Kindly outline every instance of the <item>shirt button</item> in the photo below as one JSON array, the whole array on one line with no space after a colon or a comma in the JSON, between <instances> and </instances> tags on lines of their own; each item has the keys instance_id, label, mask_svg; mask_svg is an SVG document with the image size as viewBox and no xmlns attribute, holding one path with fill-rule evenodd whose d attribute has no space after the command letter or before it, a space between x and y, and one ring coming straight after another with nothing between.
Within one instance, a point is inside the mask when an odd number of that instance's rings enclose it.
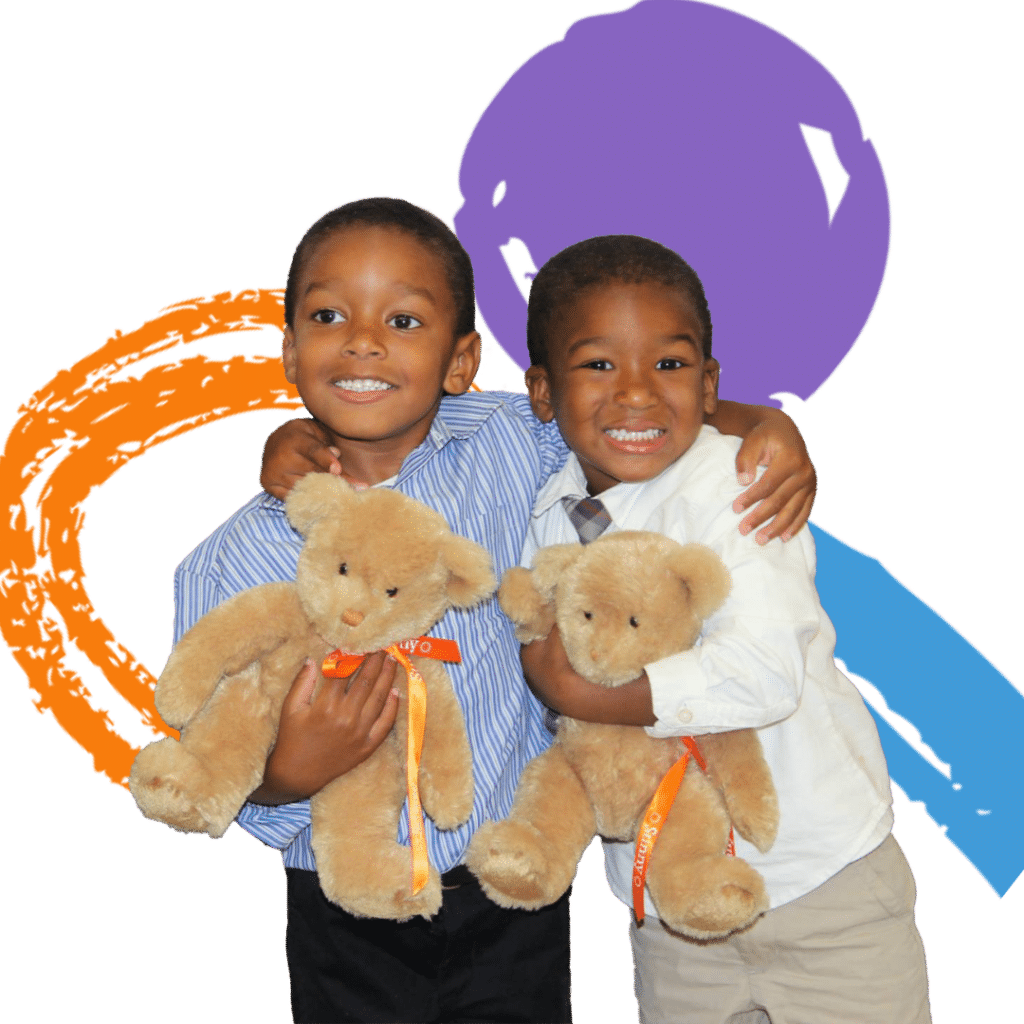
<instances>
[{"instance_id":1,"label":"shirt button","mask_svg":"<svg viewBox=\"0 0 1024 1024\"><path fill-rule=\"evenodd\" d=\"M684 709L678 713L678 720L685 724L691 722L694 714L688 709Z\"/></svg>"}]
</instances>

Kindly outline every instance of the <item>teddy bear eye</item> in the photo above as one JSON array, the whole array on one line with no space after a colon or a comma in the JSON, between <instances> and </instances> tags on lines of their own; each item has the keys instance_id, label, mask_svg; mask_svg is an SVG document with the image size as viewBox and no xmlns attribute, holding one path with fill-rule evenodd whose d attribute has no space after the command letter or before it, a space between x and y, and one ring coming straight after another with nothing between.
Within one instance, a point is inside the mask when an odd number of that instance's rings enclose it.
<instances>
[{"instance_id":1,"label":"teddy bear eye","mask_svg":"<svg viewBox=\"0 0 1024 1024\"><path fill-rule=\"evenodd\" d=\"M635 617L630 617L629 624L634 628L638 628L639 623Z\"/></svg>"},{"instance_id":2,"label":"teddy bear eye","mask_svg":"<svg viewBox=\"0 0 1024 1024\"><path fill-rule=\"evenodd\" d=\"M347 563L341 563L338 571L340 575L347 575Z\"/></svg>"},{"instance_id":3,"label":"teddy bear eye","mask_svg":"<svg viewBox=\"0 0 1024 1024\"><path fill-rule=\"evenodd\" d=\"M387 588L386 593L389 598L396 596L398 592L398 587Z\"/></svg>"},{"instance_id":4,"label":"teddy bear eye","mask_svg":"<svg viewBox=\"0 0 1024 1024\"><path fill-rule=\"evenodd\" d=\"M584 611L583 614L585 618L585 619L590 620L592 619L592 613L589 611Z\"/></svg>"}]
</instances>

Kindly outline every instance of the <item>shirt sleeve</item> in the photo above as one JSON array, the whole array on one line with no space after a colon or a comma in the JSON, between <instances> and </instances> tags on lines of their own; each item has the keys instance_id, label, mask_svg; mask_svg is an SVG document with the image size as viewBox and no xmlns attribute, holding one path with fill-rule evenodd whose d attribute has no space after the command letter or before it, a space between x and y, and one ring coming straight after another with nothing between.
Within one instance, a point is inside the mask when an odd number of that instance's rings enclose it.
<instances>
[{"instance_id":1,"label":"shirt sleeve","mask_svg":"<svg viewBox=\"0 0 1024 1024\"><path fill-rule=\"evenodd\" d=\"M284 850L305 830L310 827L311 820L308 800L295 803L272 806L266 806L248 802L244 804L236 819L238 825L265 844L276 849Z\"/></svg>"},{"instance_id":2,"label":"shirt sleeve","mask_svg":"<svg viewBox=\"0 0 1024 1024\"><path fill-rule=\"evenodd\" d=\"M540 478L541 482L559 469L565 462L569 452L556 423L552 421L544 423L534 415L527 396L523 395L514 395L515 407L525 424L540 456Z\"/></svg>"},{"instance_id":3,"label":"shirt sleeve","mask_svg":"<svg viewBox=\"0 0 1024 1024\"><path fill-rule=\"evenodd\" d=\"M808 530L786 543L776 539L763 547L737 531L739 516L729 509L720 514L701 541L717 551L729 569L733 583L725 605L707 621L696 647L646 666L657 723L646 731L656 737L716 732L749 727L762 727L786 718L798 707L802 692L809 646L821 627L821 613L813 583L815 550Z\"/></svg>"}]
</instances>

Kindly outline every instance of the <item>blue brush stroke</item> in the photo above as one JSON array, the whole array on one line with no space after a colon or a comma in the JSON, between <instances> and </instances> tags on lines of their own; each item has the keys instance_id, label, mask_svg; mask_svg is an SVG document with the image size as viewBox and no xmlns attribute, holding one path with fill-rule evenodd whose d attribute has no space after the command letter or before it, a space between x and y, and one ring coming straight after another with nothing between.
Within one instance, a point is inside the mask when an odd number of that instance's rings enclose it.
<instances>
[{"instance_id":1,"label":"blue brush stroke","mask_svg":"<svg viewBox=\"0 0 1024 1024\"><path fill-rule=\"evenodd\" d=\"M821 601L837 631L836 655L854 673L875 684L892 710L912 723L940 760L953 766L950 780L917 753L883 718L874 714L891 775L912 800L924 802L931 817L947 830L948 837L972 862L1001 897L1024 869L1020 782L1006 761L1024 734L1024 697L980 653L874 560L854 550L812 524L818 562L816 582Z\"/></svg>"}]
</instances>

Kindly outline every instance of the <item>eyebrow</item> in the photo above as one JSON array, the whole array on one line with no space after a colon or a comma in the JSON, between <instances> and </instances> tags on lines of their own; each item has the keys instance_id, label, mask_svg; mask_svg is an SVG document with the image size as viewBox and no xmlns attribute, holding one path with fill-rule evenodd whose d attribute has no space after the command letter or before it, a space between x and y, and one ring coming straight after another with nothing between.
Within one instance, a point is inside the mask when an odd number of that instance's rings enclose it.
<instances>
[{"instance_id":1,"label":"eyebrow","mask_svg":"<svg viewBox=\"0 0 1024 1024\"><path fill-rule=\"evenodd\" d=\"M666 336L661 339L663 345L667 345L678 342L690 344L698 353L703 351L701 343L689 333L682 333L676 335ZM566 350L566 358L571 357L580 349L588 345L600 343L605 340L603 336L593 336L579 339L570 344Z\"/></svg>"},{"instance_id":2,"label":"eyebrow","mask_svg":"<svg viewBox=\"0 0 1024 1024\"><path fill-rule=\"evenodd\" d=\"M394 283L395 287L401 289L404 295L417 295L425 298L436 305L437 301L432 292L428 289L405 282L399 281ZM333 281L339 280L338 277L321 281L313 281L308 284L303 293L304 296L316 290L329 288Z\"/></svg>"}]
</instances>

